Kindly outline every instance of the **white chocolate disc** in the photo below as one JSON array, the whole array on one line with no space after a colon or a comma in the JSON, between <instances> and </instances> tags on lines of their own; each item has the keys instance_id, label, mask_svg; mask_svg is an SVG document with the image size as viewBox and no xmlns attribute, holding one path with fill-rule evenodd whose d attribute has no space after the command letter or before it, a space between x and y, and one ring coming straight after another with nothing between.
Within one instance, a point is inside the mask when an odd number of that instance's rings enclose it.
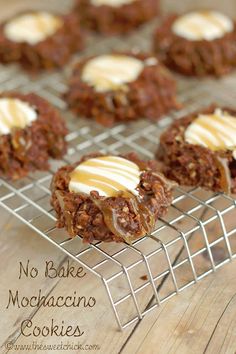
<instances>
[{"instance_id":1,"label":"white chocolate disc","mask_svg":"<svg viewBox=\"0 0 236 354\"><path fill-rule=\"evenodd\" d=\"M25 42L29 44L34 45L44 40L55 33L62 25L62 20L57 16L44 12L39 12L35 13L30 13L19 16L7 22L4 28L4 33L7 38L12 41L18 43Z\"/></svg>"},{"instance_id":2,"label":"white chocolate disc","mask_svg":"<svg viewBox=\"0 0 236 354\"><path fill-rule=\"evenodd\" d=\"M29 104L18 99L12 98L0 98L0 134L2 135L9 134L13 128L19 128L23 129L28 126L37 119L37 113Z\"/></svg>"},{"instance_id":3,"label":"white chocolate disc","mask_svg":"<svg viewBox=\"0 0 236 354\"><path fill-rule=\"evenodd\" d=\"M234 158L236 157L236 118L225 112L220 109L216 109L214 113L208 115L204 114L199 115L188 127L185 132L185 139L187 143L204 146L214 151L221 150L232 150Z\"/></svg>"},{"instance_id":4,"label":"white chocolate disc","mask_svg":"<svg viewBox=\"0 0 236 354\"><path fill-rule=\"evenodd\" d=\"M84 67L82 73L82 80L89 85L94 87L97 92L104 92L118 90L126 86L125 84L136 80L142 71L144 67L144 65L142 61L130 56L120 55L102 55L89 60Z\"/></svg>"},{"instance_id":5,"label":"white chocolate disc","mask_svg":"<svg viewBox=\"0 0 236 354\"><path fill-rule=\"evenodd\" d=\"M104 5L114 7L119 7L128 4L132 3L133 2L137 0L90 0L92 5L96 6L100 6Z\"/></svg>"},{"instance_id":6,"label":"white chocolate disc","mask_svg":"<svg viewBox=\"0 0 236 354\"><path fill-rule=\"evenodd\" d=\"M205 11L200 12L195 12L189 13L180 17L173 23L172 30L175 34L188 40L194 41L201 40L206 40L210 41L219 38L223 37L227 33L232 32L234 28L234 24L232 20L228 17L218 12L214 11Z\"/></svg>"},{"instance_id":7,"label":"white chocolate disc","mask_svg":"<svg viewBox=\"0 0 236 354\"><path fill-rule=\"evenodd\" d=\"M72 192L90 194L91 191L97 191L100 196L111 197L116 196L118 192L122 191L124 192L128 191L136 195L138 194L137 187L140 181L140 169L136 164L124 158L113 156L92 158L80 164L71 174L71 179L69 185L69 190Z\"/></svg>"}]
</instances>

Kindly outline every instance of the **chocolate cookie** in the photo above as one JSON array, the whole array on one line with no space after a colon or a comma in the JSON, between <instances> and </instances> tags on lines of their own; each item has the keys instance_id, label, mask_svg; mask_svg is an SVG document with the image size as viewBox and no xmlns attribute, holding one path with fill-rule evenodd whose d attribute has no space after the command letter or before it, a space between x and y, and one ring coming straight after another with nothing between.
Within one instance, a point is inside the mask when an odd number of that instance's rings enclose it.
<instances>
[{"instance_id":1,"label":"chocolate cookie","mask_svg":"<svg viewBox=\"0 0 236 354\"><path fill-rule=\"evenodd\" d=\"M157 153L157 157L164 162L164 171L167 176L182 185L200 186L210 190L229 193L236 193L236 111L226 108L220 108L216 106L211 106L206 109L192 114L174 122L170 127L161 137L160 142L160 146Z\"/></svg>"},{"instance_id":2,"label":"chocolate cookie","mask_svg":"<svg viewBox=\"0 0 236 354\"><path fill-rule=\"evenodd\" d=\"M18 179L27 175L29 172L37 170L45 170L49 169L48 158L61 158L66 151L66 147L65 136L67 132L64 122L60 115L48 102L34 94L25 95L17 93L5 93L0 95L0 176L7 177L11 179Z\"/></svg>"},{"instance_id":3,"label":"chocolate cookie","mask_svg":"<svg viewBox=\"0 0 236 354\"><path fill-rule=\"evenodd\" d=\"M167 17L157 29L154 35L154 50L158 55L160 60L169 68L185 75L202 76L211 75L220 76L226 74L236 66L236 48L235 44L236 38L236 27L235 22L228 17L215 11L204 11L200 12L194 12L179 16L175 15Z\"/></svg>"},{"instance_id":4,"label":"chocolate cookie","mask_svg":"<svg viewBox=\"0 0 236 354\"><path fill-rule=\"evenodd\" d=\"M145 55L123 54L111 54L109 55L103 55L87 59L80 62L76 66L69 82L69 90L65 97L69 107L77 114L97 121L97 122L106 126L111 126L116 122L125 123L142 118L146 118L157 120L163 115L173 109L180 108L176 98L176 85L174 80L166 69L158 62L156 58Z\"/></svg>"},{"instance_id":5,"label":"chocolate cookie","mask_svg":"<svg viewBox=\"0 0 236 354\"><path fill-rule=\"evenodd\" d=\"M48 70L64 67L62 66L67 63L72 55L83 47L82 42L83 42L79 23L77 16L72 15L74 14L64 16L43 12L31 12L18 15L8 20L0 26L0 62L4 63L19 62L25 69L36 72L43 69Z\"/></svg>"},{"instance_id":6,"label":"chocolate cookie","mask_svg":"<svg viewBox=\"0 0 236 354\"><path fill-rule=\"evenodd\" d=\"M172 200L172 193L173 183L167 180L158 170L154 161L143 162L134 154L123 156L114 156L98 154L85 156L77 163L63 167L55 174L51 185L52 195L51 203L55 210L58 218L57 227L65 227L71 237L79 235L88 243L94 240L124 242L130 242L153 231L156 220L166 212Z\"/></svg>"},{"instance_id":7,"label":"chocolate cookie","mask_svg":"<svg viewBox=\"0 0 236 354\"><path fill-rule=\"evenodd\" d=\"M144 23L152 19L159 14L159 0L76 0L75 11L77 13L82 25L86 28L96 32L108 35L119 34L124 34L135 29Z\"/></svg>"}]
</instances>

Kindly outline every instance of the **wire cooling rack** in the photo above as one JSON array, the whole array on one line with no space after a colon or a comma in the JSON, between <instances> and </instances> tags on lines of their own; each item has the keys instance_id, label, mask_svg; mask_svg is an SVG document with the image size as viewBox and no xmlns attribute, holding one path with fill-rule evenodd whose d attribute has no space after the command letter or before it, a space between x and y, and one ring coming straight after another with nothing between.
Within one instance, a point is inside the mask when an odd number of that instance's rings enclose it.
<instances>
[{"instance_id":1,"label":"wire cooling rack","mask_svg":"<svg viewBox=\"0 0 236 354\"><path fill-rule=\"evenodd\" d=\"M233 197L204 191L199 188L176 188L173 202L167 215L159 220L153 233L136 241L132 245L95 242L90 245L84 244L79 236L73 239L68 238L67 232L55 228L55 215L50 205L50 184L53 173L63 164L76 162L82 155L97 151L117 154L135 151L145 158L152 158L157 147L160 134L172 121L187 113L203 107L215 101L220 105L233 106L236 98L236 76L231 76L219 81L206 80L202 81L178 79L179 100L183 103L184 108L165 117L158 123L153 123L142 120L128 125L118 125L108 130L87 120L74 118L66 109L66 105L62 98L62 93L66 91L66 78L67 72L44 75L33 79L14 66L5 67L0 66L0 83L1 91L16 90L23 92L34 92L45 98L60 109L67 122L70 132L67 137L69 148L68 153L62 161L52 161L50 171L33 174L23 180L15 182L0 180L0 205L74 260L98 277L105 288L120 330L143 318L143 316L175 295L199 281L236 257L236 202ZM150 31L149 27L129 38L125 42L121 39L89 40L90 44L84 54L88 55L107 51L112 48L124 50L140 46L144 49L148 49L150 43L146 39Z\"/></svg>"}]
</instances>

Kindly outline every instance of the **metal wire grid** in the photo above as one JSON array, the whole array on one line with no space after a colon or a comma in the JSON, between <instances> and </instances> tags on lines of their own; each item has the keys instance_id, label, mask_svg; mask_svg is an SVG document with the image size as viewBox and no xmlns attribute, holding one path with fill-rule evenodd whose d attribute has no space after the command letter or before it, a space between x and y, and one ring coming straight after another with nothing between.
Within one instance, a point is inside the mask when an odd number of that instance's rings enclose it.
<instances>
[{"instance_id":1,"label":"metal wire grid","mask_svg":"<svg viewBox=\"0 0 236 354\"><path fill-rule=\"evenodd\" d=\"M200 82L193 80L179 80L179 100L185 104L183 110L164 117L158 124L142 121L127 125L119 125L109 130L83 119L75 119L66 109L66 105L60 96L66 89L64 73L56 73L49 75L43 75L34 79L29 77L14 66L0 68L0 83L2 91L17 90L24 92L35 92L48 100L62 111L70 131L67 137L69 145L68 153L62 161L52 161L50 171L45 173L36 173L16 183L0 180L0 205L66 254L102 280L120 330L141 319L153 309L227 263L236 257L236 226L234 222L236 215L236 202L233 197L204 191L198 188L176 188L174 200L167 215L158 222L153 233L136 241L132 245L95 242L90 245L83 244L80 236L70 239L64 230L56 230L55 225L55 216L50 204L50 183L52 175L61 165L79 160L80 156L91 152L98 151L117 154L135 151L145 158L152 158L157 147L160 134L172 121L182 115L200 108L214 101L222 105L233 106L236 96L234 88L236 81L235 76L217 82L209 80ZM113 48L120 50L125 50L135 47L149 48L149 42L145 39L149 36L151 27L146 27L141 34L137 33L125 40L117 38L91 42L84 55L106 52Z\"/></svg>"}]
</instances>

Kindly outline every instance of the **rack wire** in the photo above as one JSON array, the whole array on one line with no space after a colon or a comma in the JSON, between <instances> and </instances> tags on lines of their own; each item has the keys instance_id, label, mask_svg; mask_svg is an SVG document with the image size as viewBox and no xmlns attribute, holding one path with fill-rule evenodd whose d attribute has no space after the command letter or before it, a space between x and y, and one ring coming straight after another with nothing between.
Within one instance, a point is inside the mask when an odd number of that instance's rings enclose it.
<instances>
[{"instance_id":1,"label":"rack wire","mask_svg":"<svg viewBox=\"0 0 236 354\"><path fill-rule=\"evenodd\" d=\"M207 80L202 81L178 79L179 100L185 105L180 112L173 112L156 124L143 120L127 125L118 125L110 129L106 129L87 120L73 117L66 109L66 105L61 97L66 88L66 80L67 72L44 75L33 79L14 66L0 66L0 83L1 91L16 90L23 92L34 92L47 99L61 111L67 122L70 132L67 137L69 146L68 153L62 161L52 161L50 171L35 173L22 180L15 182L0 179L0 205L32 229L100 279L106 291L119 328L123 329L141 319L149 312L177 294L196 283L209 274L236 258L236 200L232 196L204 191L199 188L176 188L173 202L167 215L159 220L153 233L136 241L131 245L124 243L120 244L95 242L89 245L84 243L80 237L70 239L64 230L55 229L55 215L50 203L50 183L53 173L63 164L76 162L82 155L97 151L115 154L135 151L145 158L152 158L157 147L160 135L172 121L185 114L201 108L212 102L216 102L220 105L233 106L236 98L236 76L231 76L219 81ZM138 46L148 50L149 44L147 38L151 27L143 29L142 38L139 33L132 36L125 42L121 39L90 40L90 44L84 55L104 52L113 48L123 50Z\"/></svg>"}]
</instances>

